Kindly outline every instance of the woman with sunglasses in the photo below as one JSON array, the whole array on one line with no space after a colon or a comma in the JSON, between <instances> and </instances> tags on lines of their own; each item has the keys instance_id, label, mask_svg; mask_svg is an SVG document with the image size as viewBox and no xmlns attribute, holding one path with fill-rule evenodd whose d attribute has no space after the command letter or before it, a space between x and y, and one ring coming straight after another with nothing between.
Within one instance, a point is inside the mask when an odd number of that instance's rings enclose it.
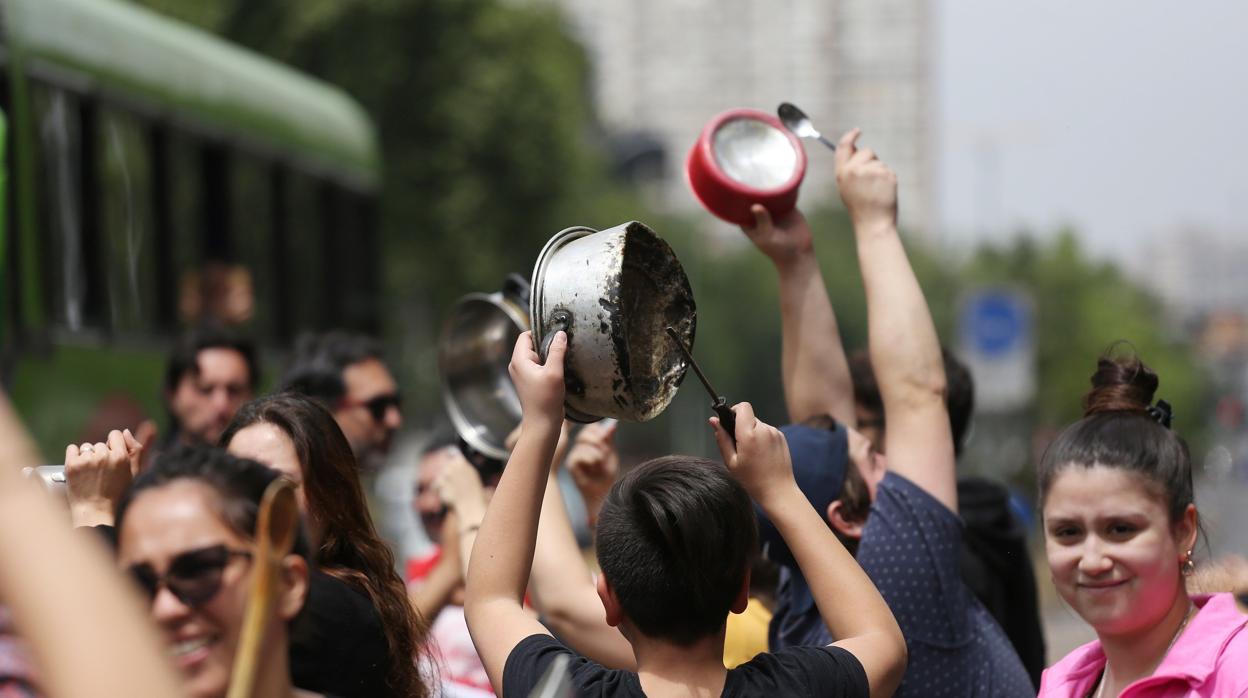
<instances>
[{"instance_id":1,"label":"woman with sunglasses","mask_svg":"<svg viewBox=\"0 0 1248 698\"><path fill-rule=\"evenodd\" d=\"M119 565L137 581L149 600L151 616L165 636L173 662L183 675L185 694L197 698L225 697L240 638L254 564L254 533L261 497L278 473L255 462L234 457L213 448L182 448L161 455L149 470L140 475L119 502L116 515ZM302 610L308 591L309 569L303 542L280 562L273 613L264 629L254 694L279 698L316 695L293 687L288 661L288 624Z\"/></svg>"},{"instance_id":2,"label":"woman with sunglasses","mask_svg":"<svg viewBox=\"0 0 1248 698\"><path fill-rule=\"evenodd\" d=\"M408 600L405 585L397 573L392 552L378 537L366 506L353 453L332 415L312 399L293 393L280 393L245 404L223 432L220 444L234 455L253 459L278 470L298 485L298 499L311 533L319 570L328 578L313 578L308 618L299 620L293 640L292 669L298 685L345 695L392 696L407 698L429 693L413 660L421 649L426 627Z\"/></svg>"},{"instance_id":3,"label":"woman with sunglasses","mask_svg":"<svg viewBox=\"0 0 1248 698\"><path fill-rule=\"evenodd\" d=\"M1205 696L1248 696L1248 617L1238 609L1231 594L1189 595L1184 578L1193 568L1193 554L1199 530L1190 457L1186 444L1171 428L1170 407L1163 401L1152 404L1159 377L1137 358L1101 359L1092 380L1093 388L1085 398L1085 418L1066 428L1047 450L1040 467L1039 480L1047 556L1053 581L1062 597L1095 631L1098 639L1073 651L1044 673L1039 695L1077 698Z\"/></svg>"}]
</instances>

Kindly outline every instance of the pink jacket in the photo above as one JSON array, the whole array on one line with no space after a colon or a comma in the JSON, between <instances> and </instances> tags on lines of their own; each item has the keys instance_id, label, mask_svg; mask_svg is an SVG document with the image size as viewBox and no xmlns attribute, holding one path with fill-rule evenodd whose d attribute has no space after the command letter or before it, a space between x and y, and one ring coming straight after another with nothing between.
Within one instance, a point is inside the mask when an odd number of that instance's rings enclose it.
<instances>
[{"instance_id":1,"label":"pink jacket","mask_svg":"<svg viewBox=\"0 0 1248 698\"><path fill-rule=\"evenodd\" d=\"M1240 698L1248 695L1248 632L1242 632L1248 617L1238 609L1231 594L1192 596L1198 610L1152 676L1136 681L1121 693L1121 698L1167 698L1183 696L1205 698ZM1044 672L1039 693L1040 698L1085 698L1096 685L1106 661L1099 641L1094 641L1075 650Z\"/></svg>"}]
</instances>

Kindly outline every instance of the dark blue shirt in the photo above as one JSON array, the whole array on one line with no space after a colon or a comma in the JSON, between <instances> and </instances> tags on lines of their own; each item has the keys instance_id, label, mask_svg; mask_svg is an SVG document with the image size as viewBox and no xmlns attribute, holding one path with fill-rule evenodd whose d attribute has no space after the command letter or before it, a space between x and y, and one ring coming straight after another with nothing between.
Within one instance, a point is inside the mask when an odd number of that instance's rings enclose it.
<instances>
[{"instance_id":1,"label":"dark blue shirt","mask_svg":"<svg viewBox=\"0 0 1248 698\"><path fill-rule=\"evenodd\" d=\"M906 478L890 472L881 482L858 548L857 560L876 585L895 616L907 643L909 654L907 671L896 696L933 698L975 696L1006 698L1036 695L1031 681L1007 637L961 579L959 560L962 522L955 513ZM796 570L783 569L776 610L770 630L771 651L787 647L825 645L833 640L820 617L806 582Z\"/></svg>"}]
</instances>

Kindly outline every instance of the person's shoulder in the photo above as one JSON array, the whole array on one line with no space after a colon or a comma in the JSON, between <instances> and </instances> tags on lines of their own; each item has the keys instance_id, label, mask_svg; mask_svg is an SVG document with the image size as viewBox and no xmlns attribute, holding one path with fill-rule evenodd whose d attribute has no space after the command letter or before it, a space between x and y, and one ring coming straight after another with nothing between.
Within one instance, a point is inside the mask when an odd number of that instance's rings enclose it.
<instances>
[{"instance_id":1,"label":"person's shoulder","mask_svg":"<svg viewBox=\"0 0 1248 698\"><path fill-rule=\"evenodd\" d=\"M891 518L897 516L920 517L960 530L964 526L961 517L921 487L906 477L893 471L888 471L878 485L876 497L872 505L872 516L883 512Z\"/></svg>"},{"instance_id":2,"label":"person's shoulder","mask_svg":"<svg viewBox=\"0 0 1248 698\"><path fill-rule=\"evenodd\" d=\"M1056 663L1043 671L1039 695L1071 695L1069 685L1090 681L1093 674L1098 674L1105 661L1104 654L1099 641L1094 640L1073 650Z\"/></svg>"},{"instance_id":3,"label":"person's shoulder","mask_svg":"<svg viewBox=\"0 0 1248 698\"><path fill-rule=\"evenodd\" d=\"M341 619L355 623L380 624L380 616L372 600L366 591L354 584L319 569L313 569L309 577L309 604L314 604L318 611L326 615L334 615Z\"/></svg>"},{"instance_id":4,"label":"person's shoulder","mask_svg":"<svg viewBox=\"0 0 1248 698\"><path fill-rule=\"evenodd\" d=\"M561 656L568 658L560 671L565 672L565 680L576 696L603 696L644 697L636 674L620 670L609 669L571 650L552 636L545 634L534 634L523 639L513 648L504 665L503 680L503 695L528 696L534 688L546 682L556 685L557 677L548 675Z\"/></svg>"},{"instance_id":5,"label":"person's shoulder","mask_svg":"<svg viewBox=\"0 0 1248 698\"><path fill-rule=\"evenodd\" d=\"M866 698L869 694L869 685L863 664L851 653L839 647L826 646L822 647L793 647L762 654L730 671L724 694L741 696L766 695L815 695L833 698Z\"/></svg>"}]
</instances>

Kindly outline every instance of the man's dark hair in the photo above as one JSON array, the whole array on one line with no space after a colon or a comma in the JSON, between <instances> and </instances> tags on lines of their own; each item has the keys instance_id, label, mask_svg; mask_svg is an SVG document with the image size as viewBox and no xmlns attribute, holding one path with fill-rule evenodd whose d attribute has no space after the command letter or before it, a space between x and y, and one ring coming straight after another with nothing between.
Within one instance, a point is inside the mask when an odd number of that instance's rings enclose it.
<instances>
[{"instance_id":1,"label":"man's dark hair","mask_svg":"<svg viewBox=\"0 0 1248 698\"><path fill-rule=\"evenodd\" d=\"M619 479L604 501L597 526L597 557L604 574L629 620L646 636L686 646L722 630L733 602L738 598L757 545L757 531L752 502L743 488L731 477L724 465L700 458L684 456L668 456L646 462Z\"/></svg>"},{"instance_id":2,"label":"man's dark hair","mask_svg":"<svg viewBox=\"0 0 1248 698\"><path fill-rule=\"evenodd\" d=\"M199 354L202 350L219 348L232 350L240 354L247 364L249 385L253 391L258 387L260 376L255 347L253 343L234 332L221 326L207 324L194 327L186 332L177 340L169 357L164 378L164 388L166 392L174 392L184 375L199 373L198 359Z\"/></svg>"},{"instance_id":3,"label":"man's dark hair","mask_svg":"<svg viewBox=\"0 0 1248 698\"><path fill-rule=\"evenodd\" d=\"M946 402L956 454L960 455L974 409L974 380L968 368L952 351L942 347L942 355L946 377ZM879 426L884 429L884 407L867 350L860 350L851 355L848 360L854 391L855 401L862 407L879 415Z\"/></svg>"},{"instance_id":4,"label":"man's dark hair","mask_svg":"<svg viewBox=\"0 0 1248 698\"><path fill-rule=\"evenodd\" d=\"M344 368L369 359L382 359L381 345L371 336L342 330L334 330L321 334L304 334L298 338L291 364L279 383L279 390L296 392L320 401L331 409L346 393L346 385L342 375Z\"/></svg>"}]
</instances>

